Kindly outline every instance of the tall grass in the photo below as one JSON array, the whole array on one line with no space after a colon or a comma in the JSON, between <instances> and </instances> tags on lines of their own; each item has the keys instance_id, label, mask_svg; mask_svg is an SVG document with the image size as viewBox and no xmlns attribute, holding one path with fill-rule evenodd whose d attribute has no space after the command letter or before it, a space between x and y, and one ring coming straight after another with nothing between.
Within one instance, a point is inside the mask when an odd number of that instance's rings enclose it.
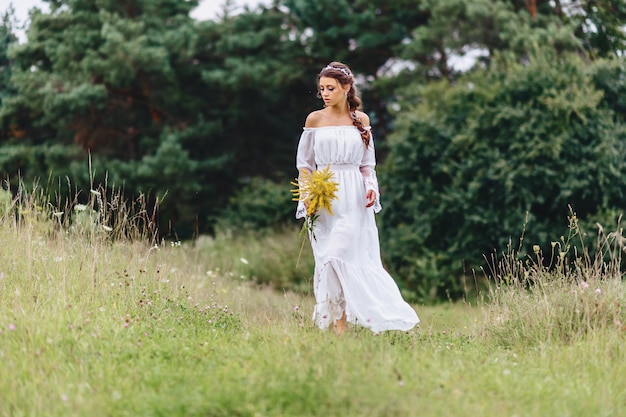
<instances>
[{"instance_id":1,"label":"tall grass","mask_svg":"<svg viewBox=\"0 0 626 417\"><path fill-rule=\"evenodd\" d=\"M15 196L10 192L11 184L6 184L6 189L0 186L0 217L4 222L4 226L15 228L19 231L23 228L38 228L37 232L50 236L61 233L77 238L93 239L102 238L119 241L156 241L158 233L156 222L156 212L158 201L149 208L146 195L140 195L133 199L127 198L121 188L112 189L106 184L94 186L85 194L73 189L68 178L64 190L60 183L56 191L42 188L37 181L28 188L19 180Z\"/></svg>"},{"instance_id":2,"label":"tall grass","mask_svg":"<svg viewBox=\"0 0 626 417\"><path fill-rule=\"evenodd\" d=\"M622 233L621 218L617 219L614 232L605 233L603 226L597 223L597 234L591 244L587 240L587 235L581 230L576 214L572 211L568 219L568 234L550 243L551 252L546 257L536 243L532 247L532 256L521 258L519 252L509 247L505 256L490 270L493 280L489 295L490 300L488 316L490 320L489 332L503 344L524 346L551 343L577 343L589 334L611 332L623 334L626 329L626 295L623 281L625 240Z\"/></svg>"},{"instance_id":3,"label":"tall grass","mask_svg":"<svg viewBox=\"0 0 626 417\"><path fill-rule=\"evenodd\" d=\"M513 323L516 300L532 294L527 286L518 285L519 293L513 298L514 287L509 285L509 298L502 297L480 307L449 303L438 306L416 306L423 323L413 331L376 334L356 326L341 337L315 329L310 318L314 300L306 291L281 291L250 278L266 267L281 275L293 268L300 243L296 230L266 237L225 235L193 242L156 242L150 229L142 233L112 233L101 226L118 227L116 223L103 223L97 199L93 201L94 218L83 226L76 226L74 208L69 204L59 222L58 207L42 204L36 195L24 193L10 198L11 206L0 222L0 416L392 416L619 415L626 404L626 356L621 332L609 325L593 328L575 344L548 339L540 345L504 344L500 333L491 331L490 323ZM149 211L109 218L137 219L137 227L149 224ZM591 297L595 295L595 284L588 280ZM609 291L601 278L602 296ZM528 300L525 308L536 308Z\"/></svg>"},{"instance_id":4,"label":"tall grass","mask_svg":"<svg viewBox=\"0 0 626 417\"><path fill-rule=\"evenodd\" d=\"M267 229L261 233L254 231L222 231L214 236L203 236L197 239L194 244L197 250L201 252L206 260L222 270L228 271L241 279L249 280L257 284L268 285L275 289L296 291L303 293L308 293L312 287L312 281L314 262L310 245L306 241L300 257L301 240L298 236L298 230L289 226L275 230Z\"/></svg>"}]
</instances>

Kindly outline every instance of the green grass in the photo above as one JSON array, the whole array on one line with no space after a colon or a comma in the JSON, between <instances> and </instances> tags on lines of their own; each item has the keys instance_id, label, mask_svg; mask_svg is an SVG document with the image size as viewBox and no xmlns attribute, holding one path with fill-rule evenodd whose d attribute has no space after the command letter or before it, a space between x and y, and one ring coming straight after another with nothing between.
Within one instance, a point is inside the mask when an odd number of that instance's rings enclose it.
<instances>
[{"instance_id":1,"label":"green grass","mask_svg":"<svg viewBox=\"0 0 626 417\"><path fill-rule=\"evenodd\" d=\"M45 214L24 217L19 223L7 215L0 222L0 416L522 416L615 416L626 415L626 353L621 309L615 307L625 290L620 280L592 282L589 290L568 279L534 292L520 286L494 287L489 303L415 306L423 323L413 331L376 334L357 327L340 337L312 326L313 297L304 291L280 291L249 280L270 247L273 259L281 253L281 245L299 248L298 231L272 236L245 247L238 238L229 251L227 238L216 242L143 244L121 239L112 240L108 234L78 233L47 226ZM610 315L610 320L572 320L572 309ZM285 249L282 263L292 266L294 249Z\"/></svg>"}]
</instances>

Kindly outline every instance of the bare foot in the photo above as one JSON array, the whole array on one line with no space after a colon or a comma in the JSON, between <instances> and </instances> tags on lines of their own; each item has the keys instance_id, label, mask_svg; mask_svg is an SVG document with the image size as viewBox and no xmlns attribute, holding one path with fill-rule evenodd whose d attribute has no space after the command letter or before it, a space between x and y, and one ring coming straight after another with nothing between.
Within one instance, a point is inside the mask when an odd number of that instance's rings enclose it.
<instances>
[{"instance_id":1,"label":"bare foot","mask_svg":"<svg viewBox=\"0 0 626 417\"><path fill-rule=\"evenodd\" d=\"M342 316L339 320L335 321L333 328L336 335L340 335L344 333L347 329L347 318L345 312L344 312Z\"/></svg>"}]
</instances>

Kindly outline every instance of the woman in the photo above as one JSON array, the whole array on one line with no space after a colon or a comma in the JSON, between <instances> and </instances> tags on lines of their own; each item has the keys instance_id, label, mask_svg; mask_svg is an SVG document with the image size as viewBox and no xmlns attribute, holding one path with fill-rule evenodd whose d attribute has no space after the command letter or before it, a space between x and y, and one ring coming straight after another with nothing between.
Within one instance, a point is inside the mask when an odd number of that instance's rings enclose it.
<instances>
[{"instance_id":1,"label":"woman","mask_svg":"<svg viewBox=\"0 0 626 417\"><path fill-rule=\"evenodd\" d=\"M377 180L375 172L375 153L368 115L358 110L361 104L351 71L346 65L333 61L318 74L318 96L323 99L325 108L308 114L297 150L296 165L300 175L328 167L333 171L333 180L338 183L337 197L332 204L332 215L324 210L320 211L314 227L314 237L311 241L315 261L314 288L316 303L312 319L322 330L333 326L336 333L341 334L346 330L348 322L364 326L375 332L390 330L409 330L420 322L417 314L403 299L395 282L383 267L380 255L378 232L373 215L381 210ZM299 201L296 218L304 218L308 205L306 201Z\"/></svg>"}]
</instances>

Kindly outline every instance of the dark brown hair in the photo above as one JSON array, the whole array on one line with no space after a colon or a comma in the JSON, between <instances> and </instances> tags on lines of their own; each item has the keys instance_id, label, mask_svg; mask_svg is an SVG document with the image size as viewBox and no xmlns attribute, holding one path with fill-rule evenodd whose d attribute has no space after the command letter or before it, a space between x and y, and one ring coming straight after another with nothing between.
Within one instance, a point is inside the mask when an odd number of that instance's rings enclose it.
<instances>
[{"instance_id":1,"label":"dark brown hair","mask_svg":"<svg viewBox=\"0 0 626 417\"><path fill-rule=\"evenodd\" d=\"M319 81L321 77L327 77L336 79L342 86L350 85L350 88L347 94L347 101L350 115L354 125L360 131L363 142L367 148L370 141L370 132L366 129L361 120L357 115L356 110L361 110L362 102L359 96L359 92L354 83L354 77L352 72L347 65L339 62L331 62L319 72L317 79L317 87L319 91Z\"/></svg>"}]
</instances>

